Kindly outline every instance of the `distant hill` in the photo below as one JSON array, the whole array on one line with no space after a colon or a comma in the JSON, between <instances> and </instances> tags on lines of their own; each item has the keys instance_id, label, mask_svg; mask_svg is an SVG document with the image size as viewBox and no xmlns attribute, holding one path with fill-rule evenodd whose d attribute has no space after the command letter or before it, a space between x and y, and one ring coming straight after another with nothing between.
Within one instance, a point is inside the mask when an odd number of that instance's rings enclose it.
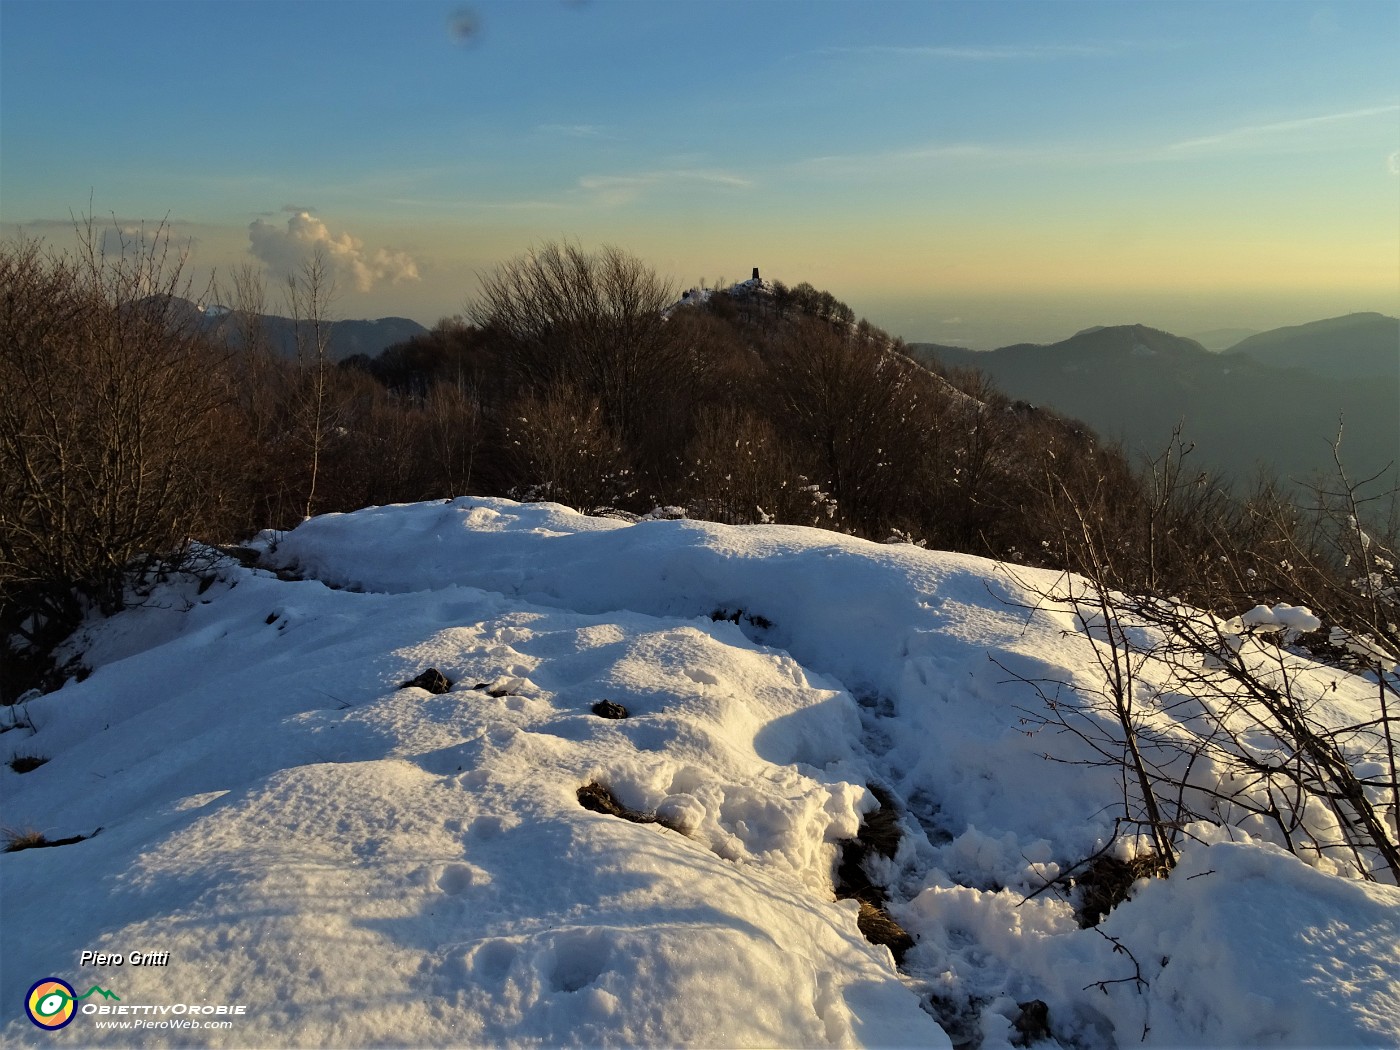
<instances>
[{"instance_id":1,"label":"distant hill","mask_svg":"<svg viewBox=\"0 0 1400 1050\"><path fill-rule=\"evenodd\" d=\"M1230 347L1232 353L1246 354L1262 363L1278 367L1304 368L1319 375L1343 377L1371 377L1400 383L1400 319L1370 312L1351 314L1301 325L1275 329L1246 338Z\"/></svg>"},{"instance_id":2,"label":"distant hill","mask_svg":"<svg viewBox=\"0 0 1400 1050\"><path fill-rule=\"evenodd\" d=\"M1197 333L1192 333L1189 337L1202 344L1207 350L1218 351L1227 350L1242 340L1260 333L1258 329L1233 327L1235 328L1223 328Z\"/></svg>"},{"instance_id":3,"label":"distant hill","mask_svg":"<svg viewBox=\"0 0 1400 1050\"><path fill-rule=\"evenodd\" d=\"M328 352L333 360L340 361L358 354L374 357L385 349L428 331L424 326L410 319L398 317L361 320L333 320L330 329ZM179 300L176 309L209 331L239 345L245 326L242 313L219 306L204 307L187 300ZM296 324L291 318L274 315L262 315L260 320L267 342L277 352L288 359L297 356Z\"/></svg>"},{"instance_id":4,"label":"distant hill","mask_svg":"<svg viewBox=\"0 0 1400 1050\"><path fill-rule=\"evenodd\" d=\"M1360 477L1386 468L1400 449L1400 399L1393 384L1268 365L1244 354L1208 352L1199 342L1141 325L1094 328L1052 345L1024 344L983 352L915 343L911 348L915 358L956 367L975 367L987 374L1008 397L1051 408L1087 423L1108 439L1121 440L1132 454L1149 456L1160 453L1178 421L1197 450L1192 455L1200 465L1246 481L1263 463L1285 478L1301 481L1332 468L1330 444L1336 437L1339 417L1346 417L1344 457L1350 472Z\"/></svg>"}]
</instances>

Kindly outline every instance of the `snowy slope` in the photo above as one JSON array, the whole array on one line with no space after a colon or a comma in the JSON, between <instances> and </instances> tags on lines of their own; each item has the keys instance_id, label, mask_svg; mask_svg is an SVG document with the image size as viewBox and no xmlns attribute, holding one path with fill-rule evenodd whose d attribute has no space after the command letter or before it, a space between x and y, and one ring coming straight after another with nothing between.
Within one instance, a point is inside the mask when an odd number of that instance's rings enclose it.
<instances>
[{"instance_id":1,"label":"snowy slope","mask_svg":"<svg viewBox=\"0 0 1400 1050\"><path fill-rule=\"evenodd\" d=\"M1232 842L1190 846L1173 877L1146 884L1097 929L1080 930L1066 901L1031 891L1111 838L1114 771L1044 761L1049 743L1020 722L1034 696L1006 673L1087 682L1094 644L1063 611L1025 609L1055 577L969 558L797 528L588 518L554 505L462 499L325 516L263 543L267 561L300 581L230 565L203 595L191 582L165 588L151 605L92 626L85 640L91 677L26 705L33 726L0 734L0 749L51 759L24 775L0 768L5 824L60 838L103 830L77 844L0 856L0 1036L7 1045L474 1045L941 1046L949 1037L1007 1046L1020 1001L1044 1000L1055 1040L1071 1046L1224 1044L1377 1045L1400 1041L1400 890L1342 879L1236 830ZM856 902L833 899L837 850L876 805L867 784L895 798L904 835L896 856L869 864L916 943L902 965L859 933ZM124 1004L245 1005L228 1030L102 1029L97 1022L168 1014L83 1014L59 1033L40 1032L23 1014L26 989L46 975L116 991ZM666 823L637 824L580 807L578 788L593 781ZM78 966L81 951L169 951L166 967ZM431 666L455 683L444 695L399 686ZM613 721L591 713L600 699L625 705L632 717ZM1360 702L1364 683L1341 679L1333 703ZM1145 983L1114 982L1134 971L1110 938L1131 949Z\"/></svg>"}]
</instances>

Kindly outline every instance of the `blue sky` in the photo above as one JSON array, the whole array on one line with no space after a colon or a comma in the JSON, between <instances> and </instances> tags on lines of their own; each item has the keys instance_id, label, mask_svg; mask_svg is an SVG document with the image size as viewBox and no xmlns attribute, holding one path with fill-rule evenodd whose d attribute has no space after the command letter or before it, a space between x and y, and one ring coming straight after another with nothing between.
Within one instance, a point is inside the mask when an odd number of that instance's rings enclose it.
<instances>
[{"instance_id":1,"label":"blue sky","mask_svg":"<svg viewBox=\"0 0 1400 1050\"><path fill-rule=\"evenodd\" d=\"M745 275L752 265L789 282L811 280L906 337L985 345L1022 338L1056 339L1088 324L1139 321L1186 333L1224 326L1267 327L1361 309L1400 311L1400 5L1393 3L773 3L311 3L73 3L0 0L0 223L66 244L68 215L88 207L126 227L168 216L199 274L253 261L275 281L318 241L333 249L343 316L405 314L427 322L462 309L481 271L550 237L622 245L680 283Z\"/></svg>"}]
</instances>

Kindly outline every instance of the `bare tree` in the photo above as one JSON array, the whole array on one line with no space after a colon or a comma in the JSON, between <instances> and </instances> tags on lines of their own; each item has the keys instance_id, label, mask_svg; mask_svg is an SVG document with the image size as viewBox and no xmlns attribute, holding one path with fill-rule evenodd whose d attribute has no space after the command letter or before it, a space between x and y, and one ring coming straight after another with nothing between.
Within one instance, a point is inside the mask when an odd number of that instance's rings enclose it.
<instances>
[{"instance_id":1,"label":"bare tree","mask_svg":"<svg viewBox=\"0 0 1400 1050\"><path fill-rule=\"evenodd\" d=\"M612 507L625 500L631 480L617 436L606 424L597 401L562 383L556 383L541 394L526 394L508 406L504 435L512 462L514 483L510 492L513 497L531 501L547 500L561 503L586 512Z\"/></svg>"},{"instance_id":2,"label":"bare tree","mask_svg":"<svg viewBox=\"0 0 1400 1050\"><path fill-rule=\"evenodd\" d=\"M771 362L779 420L797 446L808 452L810 473L835 500L843 528L883 540L891 529L904 526L910 479L919 476L932 421L930 406L933 377L888 347L887 340L852 331L849 326L807 319L795 325L776 345Z\"/></svg>"},{"instance_id":3,"label":"bare tree","mask_svg":"<svg viewBox=\"0 0 1400 1050\"><path fill-rule=\"evenodd\" d=\"M227 402L223 354L205 338L188 306L188 285L165 226L129 237L118 230L110 253L102 233L89 218L79 226L80 242L76 254L54 254L28 241L0 244L0 599L4 636L40 650L71 629L88 601L109 612L124 604L128 582L156 563L179 563L192 537L218 530L222 511L217 474L225 461L215 422Z\"/></svg>"},{"instance_id":4,"label":"bare tree","mask_svg":"<svg viewBox=\"0 0 1400 1050\"><path fill-rule=\"evenodd\" d=\"M249 263L235 267L217 293L229 310L216 331L229 344L233 404L242 447L234 476L241 485L242 527L249 530L290 525L303 513L305 502L298 497L302 488L286 468L289 440L300 394L295 363L285 359L271 344L265 318L268 306L266 283L262 271Z\"/></svg>"},{"instance_id":5,"label":"bare tree","mask_svg":"<svg viewBox=\"0 0 1400 1050\"><path fill-rule=\"evenodd\" d=\"M477 300L469 306L468 316L482 331L483 342L514 372L521 385L543 397L559 383L598 403L604 424L624 441L639 463L650 473L662 472L665 442L656 442L672 423L669 410L688 377L688 357L678 329L669 325L663 313L676 299L671 285L636 258L612 246L590 254L576 245L551 243L503 265L483 280Z\"/></svg>"},{"instance_id":6,"label":"bare tree","mask_svg":"<svg viewBox=\"0 0 1400 1050\"><path fill-rule=\"evenodd\" d=\"M480 402L474 392L461 383L438 382L428 393L423 404L425 419L425 452L433 465L436 490L450 497L467 494L471 490L476 462L484 440Z\"/></svg>"},{"instance_id":7,"label":"bare tree","mask_svg":"<svg viewBox=\"0 0 1400 1050\"><path fill-rule=\"evenodd\" d=\"M332 400L332 364L329 353L329 344L333 323L329 314L336 290L329 263L322 248L318 246L297 272L288 276L285 290L286 304L295 326L298 360L301 372L300 394L296 412L299 436L308 458L305 517L311 517L316 503L323 453L336 422L335 406Z\"/></svg>"}]
</instances>

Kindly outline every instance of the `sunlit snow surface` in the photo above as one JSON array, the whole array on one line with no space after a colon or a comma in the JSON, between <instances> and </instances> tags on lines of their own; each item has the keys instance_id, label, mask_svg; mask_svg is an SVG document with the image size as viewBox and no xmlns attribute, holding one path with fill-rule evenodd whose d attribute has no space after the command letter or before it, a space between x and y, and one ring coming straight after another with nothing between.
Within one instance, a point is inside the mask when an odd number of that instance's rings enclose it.
<instances>
[{"instance_id":1,"label":"sunlit snow surface","mask_svg":"<svg viewBox=\"0 0 1400 1050\"><path fill-rule=\"evenodd\" d=\"M1186 1045L1382 1045L1400 1042L1400 891L1319 871L1250 836L1189 847L1172 878L1145 884L1097 930L1079 930L1066 901L1030 891L1108 841L1120 788L1114 771L1045 761L1072 744L1027 732L1020 716L1038 699L1009 675L1089 682L1092 644L1063 611L1028 611L1054 575L800 528L587 518L556 506L468 499L324 516L265 542L267 562L305 577L297 582L230 565L202 596L187 582L85 633L91 677L26 705L35 727L0 734L0 750L52 759L25 775L0 768L5 825L61 838L103 829L84 843L1 856L0 1037L6 1045L948 1046L935 1017L987 1048L1008 1045L1018 1001L1045 1000L1054 1037L1071 1047ZM896 858L876 863L896 916L918 939L901 972L857 931L855 904L832 899L837 845L875 804L864 785L881 784L900 802L905 836ZM105 1030L83 1015L59 1033L40 1032L22 1012L26 989L48 975L116 991L125 1003L247 1004L229 1031ZM575 792L588 781L604 782L630 808L666 813L685 833L583 810ZM166 967L78 967L80 951L169 951ZM1333 704L1364 702L1364 682L1326 671ZM443 696L398 686L431 666L456 683ZM589 710L603 698L626 706L631 718L607 721ZM1131 950L1148 985L1112 981L1134 972L1110 936Z\"/></svg>"}]
</instances>

